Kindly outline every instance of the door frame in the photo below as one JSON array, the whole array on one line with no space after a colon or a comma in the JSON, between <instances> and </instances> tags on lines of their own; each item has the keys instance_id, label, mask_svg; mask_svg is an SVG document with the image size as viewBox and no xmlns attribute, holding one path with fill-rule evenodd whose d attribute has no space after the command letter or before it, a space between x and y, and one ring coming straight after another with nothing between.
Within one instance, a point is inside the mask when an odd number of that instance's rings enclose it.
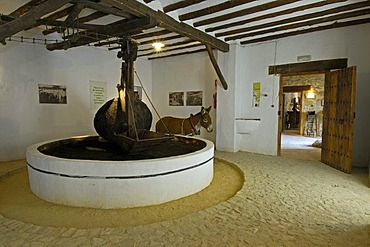
<instances>
[{"instance_id":1,"label":"door frame","mask_svg":"<svg viewBox=\"0 0 370 247\"><path fill-rule=\"evenodd\" d=\"M331 70L347 68L348 66L348 58L338 58L340 59L321 60L305 62L295 63L276 65L270 65L268 71L269 75L280 75L279 84L279 98L278 121L278 126L277 151L277 155L280 156L281 154L281 142L282 120L282 99L283 91L282 82L284 76L289 76L303 74L326 74Z\"/></svg>"}]
</instances>

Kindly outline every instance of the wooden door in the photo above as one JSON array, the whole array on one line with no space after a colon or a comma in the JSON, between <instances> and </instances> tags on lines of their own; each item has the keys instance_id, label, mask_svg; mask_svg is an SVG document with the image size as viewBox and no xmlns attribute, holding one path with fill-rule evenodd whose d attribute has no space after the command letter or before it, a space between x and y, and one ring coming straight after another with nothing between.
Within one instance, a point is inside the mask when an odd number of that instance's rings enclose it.
<instances>
[{"instance_id":1,"label":"wooden door","mask_svg":"<svg viewBox=\"0 0 370 247\"><path fill-rule=\"evenodd\" d=\"M333 71L326 74L325 81L323 120L322 147L321 161L326 164L344 172L349 173L351 172L352 164L352 152L353 138L354 122L355 100L356 74L356 66Z\"/></svg>"}]
</instances>

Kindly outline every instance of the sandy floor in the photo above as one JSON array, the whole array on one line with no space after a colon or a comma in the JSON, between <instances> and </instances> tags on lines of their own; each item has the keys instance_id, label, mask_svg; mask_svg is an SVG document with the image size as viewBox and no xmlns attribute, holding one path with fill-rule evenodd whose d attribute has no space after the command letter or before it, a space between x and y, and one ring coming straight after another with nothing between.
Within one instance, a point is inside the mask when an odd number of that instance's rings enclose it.
<instances>
[{"instance_id":1,"label":"sandy floor","mask_svg":"<svg viewBox=\"0 0 370 247\"><path fill-rule=\"evenodd\" d=\"M204 209L176 218L149 224L117 227L99 227L84 229L73 227L58 227L37 225L8 218L0 214L0 246L146 246L295 246L356 246L370 246L370 198L369 177L367 169L353 169L352 175L340 172L317 161L301 160L289 158L255 154L243 152L231 153L215 151L216 157L236 165L243 172L244 180L242 188L230 199ZM22 210L26 214L27 208L14 201L13 210ZM230 179L219 186L222 188L230 183ZM4 190L11 189L15 185L3 186ZM4 177L1 183L11 177ZM21 185L18 190L24 190ZM91 215L91 219L96 215Z\"/></svg>"},{"instance_id":2,"label":"sandy floor","mask_svg":"<svg viewBox=\"0 0 370 247\"><path fill-rule=\"evenodd\" d=\"M214 163L214 177L212 183L206 188L200 192L184 198L159 205L153 206L132 208L116 210L98 209L71 207L53 204L42 200L35 196L29 188L27 170L24 168L18 172L6 177L0 181L0 214L7 218L14 219L41 226L67 227L82 228L111 227L135 226L154 223L162 221L174 219L206 209L230 198L236 194L241 188L244 181L244 177L241 171L235 165L225 162L216 159Z\"/></svg>"}]
</instances>

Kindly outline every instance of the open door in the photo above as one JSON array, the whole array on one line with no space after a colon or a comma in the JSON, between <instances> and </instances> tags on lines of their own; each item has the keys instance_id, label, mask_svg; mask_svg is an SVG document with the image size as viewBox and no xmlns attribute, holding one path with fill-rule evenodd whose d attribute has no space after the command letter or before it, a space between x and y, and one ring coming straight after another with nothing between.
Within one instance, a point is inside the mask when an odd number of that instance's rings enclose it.
<instances>
[{"instance_id":1,"label":"open door","mask_svg":"<svg viewBox=\"0 0 370 247\"><path fill-rule=\"evenodd\" d=\"M354 127L355 101L356 77L356 66L355 66L326 73L325 81L323 120L322 147L321 161L326 164L344 172L349 173L351 172L352 164L352 152Z\"/></svg>"}]
</instances>

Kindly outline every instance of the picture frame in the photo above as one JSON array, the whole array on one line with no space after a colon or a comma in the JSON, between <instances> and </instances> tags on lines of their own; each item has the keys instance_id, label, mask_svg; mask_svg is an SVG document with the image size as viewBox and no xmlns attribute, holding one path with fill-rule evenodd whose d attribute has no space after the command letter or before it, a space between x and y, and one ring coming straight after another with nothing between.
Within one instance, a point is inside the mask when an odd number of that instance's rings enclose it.
<instances>
[{"instance_id":1,"label":"picture frame","mask_svg":"<svg viewBox=\"0 0 370 247\"><path fill-rule=\"evenodd\" d=\"M184 106L184 92L170 92L169 95L169 106Z\"/></svg>"},{"instance_id":2,"label":"picture frame","mask_svg":"<svg viewBox=\"0 0 370 247\"><path fill-rule=\"evenodd\" d=\"M59 85L39 84L38 85L39 99L39 103L42 104L67 104L67 99L66 86Z\"/></svg>"},{"instance_id":3,"label":"picture frame","mask_svg":"<svg viewBox=\"0 0 370 247\"><path fill-rule=\"evenodd\" d=\"M202 106L203 92L201 91L189 91L187 92L186 93L186 105L189 106Z\"/></svg>"}]
</instances>

